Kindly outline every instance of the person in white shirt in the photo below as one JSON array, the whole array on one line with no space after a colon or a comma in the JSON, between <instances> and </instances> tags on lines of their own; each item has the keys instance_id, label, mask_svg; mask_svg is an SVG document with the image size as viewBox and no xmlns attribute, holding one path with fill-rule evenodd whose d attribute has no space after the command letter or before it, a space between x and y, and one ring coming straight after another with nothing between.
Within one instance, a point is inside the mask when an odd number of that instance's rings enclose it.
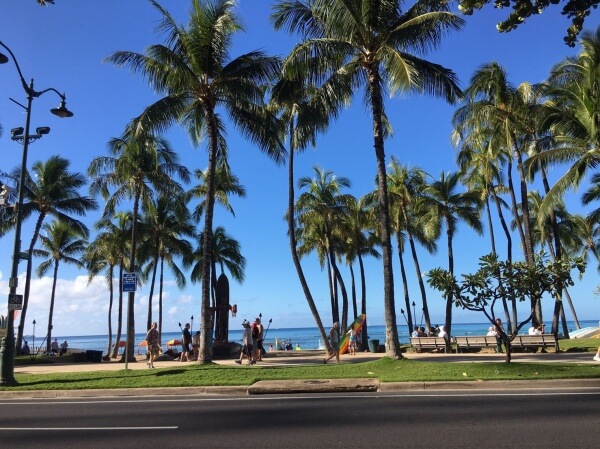
<instances>
[{"instance_id":1,"label":"person in white shirt","mask_svg":"<svg viewBox=\"0 0 600 449\"><path fill-rule=\"evenodd\" d=\"M528 333L530 335L542 335L544 326L543 324L533 323L531 327L529 328Z\"/></svg>"}]
</instances>

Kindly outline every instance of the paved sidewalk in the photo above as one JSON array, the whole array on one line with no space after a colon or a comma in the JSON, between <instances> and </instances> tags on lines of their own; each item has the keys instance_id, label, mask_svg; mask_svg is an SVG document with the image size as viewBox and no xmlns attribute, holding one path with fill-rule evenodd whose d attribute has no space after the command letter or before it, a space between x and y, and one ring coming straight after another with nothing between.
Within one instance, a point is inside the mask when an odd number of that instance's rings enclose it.
<instances>
[{"instance_id":1,"label":"paved sidewalk","mask_svg":"<svg viewBox=\"0 0 600 449\"><path fill-rule=\"evenodd\" d=\"M100 371L125 369L125 364L114 359L109 362L93 363L57 363L33 365L15 367L15 374L27 374L65 372ZM308 365L322 365L326 352L318 350L304 350L300 351L269 353L262 360L252 367L274 367ZM574 353L513 353L512 363L565 363L600 364L593 360L594 353L572 352ZM402 355L408 359L445 363L458 362L471 362L475 363L496 362L504 362L504 354L486 353L449 354L439 353L415 353L409 352ZM353 356L344 353L340 358L342 364L364 362L382 358L386 354L380 353L361 352ZM137 356L137 362L128 362L128 370L147 369L145 356ZM154 363L157 368L174 367L191 364L196 362L158 361ZM241 365L235 364L235 359L227 359L225 360L213 360L216 364L243 368L247 368L247 362ZM335 364L335 359L331 359L327 364Z\"/></svg>"}]
</instances>

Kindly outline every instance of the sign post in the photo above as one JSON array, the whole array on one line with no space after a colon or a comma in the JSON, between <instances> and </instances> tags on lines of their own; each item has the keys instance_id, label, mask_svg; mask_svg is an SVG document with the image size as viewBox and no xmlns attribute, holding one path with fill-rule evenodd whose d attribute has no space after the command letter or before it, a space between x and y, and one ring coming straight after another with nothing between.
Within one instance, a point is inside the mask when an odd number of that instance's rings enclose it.
<instances>
[{"instance_id":1,"label":"sign post","mask_svg":"<svg viewBox=\"0 0 600 449\"><path fill-rule=\"evenodd\" d=\"M124 272L122 278L122 291L125 292L135 292L136 290L137 279L136 278L136 273Z\"/></svg>"}]
</instances>

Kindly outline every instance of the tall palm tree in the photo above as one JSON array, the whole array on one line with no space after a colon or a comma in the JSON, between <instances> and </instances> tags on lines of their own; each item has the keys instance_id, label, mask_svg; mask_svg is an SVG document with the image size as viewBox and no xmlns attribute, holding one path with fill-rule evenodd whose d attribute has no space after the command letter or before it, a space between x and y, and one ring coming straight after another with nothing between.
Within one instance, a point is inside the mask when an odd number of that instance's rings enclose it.
<instances>
[{"instance_id":1,"label":"tall palm tree","mask_svg":"<svg viewBox=\"0 0 600 449\"><path fill-rule=\"evenodd\" d=\"M178 287L183 288L186 284L186 279L184 274L176 263L177 258L183 259L192 252L191 243L184 238L194 236L195 228L191 220L189 211L183 197L172 196L160 196L141 220L144 225L144 230L149 236L146 241L144 250L147 254L150 260L143 271L145 278L152 274L148 299L147 330L151 327L153 321L152 312L153 297L156 275L160 266L159 283L159 306L158 331L162 335L162 300L164 268L165 261L170 270Z\"/></svg>"},{"instance_id":2,"label":"tall palm tree","mask_svg":"<svg viewBox=\"0 0 600 449\"><path fill-rule=\"evenodd\" d=\"M505 190L503 173L502 168L505 164L507 156L503 149L502 145L495 145L494 136L490 136L490 129L476 128L470 135L464 136L457 157L457 162L459 166L461 180L469 189L480 193L484 203L490 238L492 254L498 255L490 201L494 203L507 243L507 260L512 262L512 236L504 217L502 209L505 204L497 192ZM503 295L502 304L505 315L507 329L513 329L517 322L517 311L516 298L512 298L511 304L513 313L512 318L508 305L507 300ZM497 275L500 283L502 276L498 270ZM454 137L458 137L458 133L453 133Z\"/></svg>"},{"instance_id":3,"label":"tall palm tree","mask_svg":"<svg viewBox=\"0 0 600 449\"><path fill-rule=\"evenodd\" d=\"M365 256L370 256L378 259L381 257L379 252L375 248L379 241L374 230L376 223L372 211L368 206L368 200L364 197L357 199L351 197L346 206L346 214L343 216L344 224L343 228L347 231L346 237L347 241L346 257L351 269L354 259L358 259L361 284L361 314L367 314L366 278L363 260ZM365 319L361 332L362 341L360 347L364 349L368 347L368 320ZM354 319L358 316L355 293L354 282L353 280L353 291Z\"/></svg>"},{"instance_id":4,"label":"tall palm tree","mask_svg":"<svg viewBox=\"0 0 600 449\"><path fill-rule=\"evenodd\" d=\"M104 270L109 293L109 303L107 317L107 326L108 332L106 357L117 357L122 328L123 294L121 285L124 269L127 263L128 251L131 233L131 214L122 212L113 215L112 219L102 218L94 226L99 232L87 248L85 258L89 272L88 279L90 281ZM114 290L113 283L115 267L118 267L119 274L118 279L118 308L116 342L113 347L112 340L112 311L114 299Z\"/></svg>"},{"instance_id":5,"label":"tall palm tree","mask_svg":"<svg viewBox=\"0 0 600 449\"><path fill-rule=\"evenodd\" d=\"M484 134L482 138L493 138L493 143L499 147L494 150L498 157L503 159L510 153L516 162L519 179L520 202L517 200L511 174L512 164L507 168L508 183L515 219L518 207L522 209L523 220L517 219L517 227L527 262L533 264L533 245L531 236L527 194L528 177L524 166L526 150L532 143L532 137L523 126L530 111L527 102L532 88L527 82L516 88L509 82L506 70L495 61L483 65L475 72L465 93L467 100L465 104L455 112L453 119L454 129L464 138L472 133Z\"/></svg>"},{"instance_id":6,"label":"tall palm tree","mask_svg":"<svg viewBox=\"0 0 600 449\"><path fill-rule=\"evenodd\" d=\"M149 210L153 204L155 192L166 195L183 195L183 189L173 178L174 174L185 182L189 181L189 171L178 163L178 158L165 139L148 134L132 135L125 132L125 137L111 139L109 146L110 156L100 156L93 159L88 169L88 174L93 180L90 186L90 192L93 196L99 194L105 199L104 218L114 214L116 206L124 200L133 200L131 243L128 269L131 274L139 271L136 261L138 238L137 231L140 210ZM127 344L122 361L135 361L134 351L135 335L134 306L135 291L128 292Z\"/></svg>"},{"instance_id":7,"label":"tall palm tree","mask_svg":"<svg viewBox=\"0 0 600 449\"><path fill-rule=\"evenodd\" d=\"M417 207L419 198L423 195L423 190L426 184L424 171L416 167L401 166L397 158L393 157L388 167L388 181L391 211L393 211L393 222L398 238L398 250L401 258L403 247L402 236L406 233L421 294L423 317L428 329L431 328L429 309L424 282L415 244L415 239L431 254L435 254L437 250L436 240L439 233L439 226L428 226L419 219L421 214ZM405 304L408 319L409 329L413 329L413 322L415 325L418 317L412 317L409 296L405 293ZM405 286L405 292L409 291Z\"/></svg>"},{"instance_id":8,"label":"tall palm tree","mask_svg":"<svg viewBox=\"0 0 600 449\"><path fill-rule=\"evenodd\" d=\"M349 188L351 184L348 178L336 176L332 171L322 169L318 167L313 167L315 174L314 178L308 177L301 177L298 182L299 189L307 189L298 198L295 208L299 225L303 228L303 238L311 236L307 241L318 239L323 257L331 268L328 272L328 278L330 282L333 321L339 321L339 310L336 298L337 289L335 287L339 282L344 300L342 316L347 316L347 293L336 262L339 255L336 230L343 221L347 206L353 199L352 195L340 193L343 188ZM342 320L341 329L346 330L346 322Z\"/></svg>"},{"instance_id":9,"label":"tall palm tree","mask_svg":"<svg viewBox=\"0 0 600 449\"><path fill-rule=\"evenodd\" d=\"M51 347L52 327L57 278L60 263L71 264L79 268L84 268L80 255L83 254L87 245L87 234L83 234L75 228L72 228L63 222L56 220L50 224L47 223L43 225L40 237L41 248L34 249L33 254L36 257L47 258L36 268L36 274L39 278L46 274L48 270L53 269L53 280L50 300L49 313L47 332L47 346L46 351L50 353Z\"/></svg>"},{"instance_id":10,"label":"tall palm tree","mask_svg":"<svg viewBox=\"0 0 600 449\"><path fill-rule=\"evenodd\" d=\"M21 345L25 323L30 289L33 260L32 254L45 218L49 215L65 223L73 229L78 230L84 235L88 232L86 226L71 215L83 216L86 212L98 208L95 199L79 194L79 189L87 183L86 179L81 173L69 171L70 161L59 156L52 156L46 162L38 161L32 167L32 172L36 174L35 181L27 171L23 188L25 201L22 206L22 219L25 220L31 216L37 214L32 237L29 245L25 286L24 291L23 306L17 336L17 353L20 353ZM16 168L11 176L17 180L21 168Z\"/></svg>"},{"instance_id":11,"label":"tall palm tree","mask_svg":"<svg viewBox=\"0 0 600 449\"><path fill-rule=\"evenodd\" d=\"M384 143L387 120L384 108L383 92L387 89L391 95L399 91L425 93L442 96L453 102L460 93L454 72L416 56L436 48L445 32L460 29L464 20L449 12L448 3L443 1L419 1L403 12L399 0L313 0L309 1L278 1L272 16L276 29L286 28L290 32L299 32L304 40L294 48L284 67L284 75L304 73L317 82L331 75L338 76L343 73L348 77L351 90L363 85L372 116L373 136L377 165L383 263L384 299L386 322L386 351L389 356L401 358L396 324L386 169Z\"/></svg>"},{"instance_id":12,"label":"tall palm tree","mask_svg":"<svg viewBox=\"0 0 600 449\"><path fill-rule=\"evenodd\" d=\"M263 85L279 71L279 60L257 51L250 52L233 59L229 56L234 35L242 29L233 10L235 5L234 0L192 0L187 27L180 26L168 12L155 1L150 1L163 17L158 28L167 35L166 45L154 45L149 47L145 54L123 51L114 53L107 60L119 66L129 66L133 71L142 73L156 91L165 96L146 108L136 120L136 132L150 130L162 130L176 122L182 123L196 145L204 138L208 143L207 199L204 214L204 251L208 254L212 247L213 213L215 198L215 175L217 162L226 151L226 143L223 136L225 126L218 110L223 109L243 135L255 143L277 162L285 155L278 138L275 118L262 105L264 93ZM212 359L210 328L210 258L204 257L202 275L201 331L199 363L209 363Z\"/></svg>"},{"instance_id":13,"label":"tall palm tree","mask_svg":"<svg viewBox=\"0 0 600 449\"><path fill-rule=\"evenodd\" d=\"M288 234L291 254L293 263L306 299L322 341L329 347L328 338L300 262L298 251L296 221L294 208L295 200L295 189L294 164L295 154L303 151L310 145L315 145L317 133L325 131L330 124L330 120L336 117L342 105L347 102L347 98L338 93L344 90L335 87L336 82L344 81L342 77L338 79L334 78L320 86L309 84L306 80L281 78L276 82L271 92L269 106L278 115L281 125L282 140L287 141L288 147L288 204L285 217L288 227Z\"/></svg>"},{"instance_id":14,"label":"tall palm tree","mask_svg":"<svg viewBox=\"0 0 600 449\"><path fill-rule=\"evenodd\" d=\"M448 260L448 272L454 276L454 263L453 240L460 222L464 222L479 234L483 232L480 216L481 203L479 195L471 191L459 192L460 182L460 176L456 173L446 174L442 172L439 179L426 186L422 200L429 210L431 219L440 219L446 231ZM452 292L446 299L446 309L445 320L446 332L451 336L452 310L454 306Z\"/></svg>"}]
</instances>

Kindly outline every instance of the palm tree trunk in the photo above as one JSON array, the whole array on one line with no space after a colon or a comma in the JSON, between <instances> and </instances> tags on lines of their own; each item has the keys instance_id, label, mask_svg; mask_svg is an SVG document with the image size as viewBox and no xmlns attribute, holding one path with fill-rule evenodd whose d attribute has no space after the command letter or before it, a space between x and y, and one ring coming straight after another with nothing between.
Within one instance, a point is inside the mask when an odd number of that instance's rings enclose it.
<instances>
[{"instance_id":1,"label":"palm tree trunk","mask_svg":"<svg viewBox=\"0 0 600 449\"><path fill-rule=\"evenodd\" d=\"M207 175L208 186L207 190L204 229L204 238L202 248L201 296L201 329L200 344L198 362L203 364L212 362L211 327L212 320L210 303L211 293L211 260L210 256L212 248L212 235L215 193L215 173L217 160L218 142L218 134L216 118L213 110L210 105L205 105L204 112L208 129L208 145L209 151Z\"/></svg>"},{"instance_id":2,"label":"palm tree trunk","mask_svg":"<svg viewBox=\"0 0 600 449\"><path fill-rule=\"evenodd\" d=\"M363 326L361 330L361 350L365 351L368 346L367 312L366 293L366 283L364 266L362 258L359 252L357 256L358 257L360 270L361 282L361 314L365 314L365 320Z\"/></svg>"},{"instance_id":3,"label":"palm tree trunk","mask_svg":"<svg viewBox=\"0 0 600 449\"><path fill-rule=\"evenodd\" d=\"M447 343L447 350L451 349L450 348L450 343L452 320L452 311L454 306L453 301L453 295L451 290L449 295L446 299L445 320L445 328L448 336ZM452 243L454 230L450 220L448 218L446 224L447 229L448 261L448 270L451 275L454 275L454 268L453 247Z\"/></svg>"},{"instance_id":4,"label":"palm tree trunk","mask_svg":"<svg viewBox=\"0 0 600 449\"><path fill-rule=\"evenodd\" d=\"M332 265L334 274L336 279L339 284L341 290L342 296L342 315L341 324L340 328L345 332L347 331L348 317L348 297L346 287L338 267L334 260ZM335 258L335 255L332 256Z\"/></svg>"},{"instance_id":5,"label":"palm tree trunk","mask_svg":"<svg viewBox=\"0 0 600 449\"><path fill-rule=\"evenodd\" d=\"M106 357L110 357L112 345L112 322L111 317L114 297L113 286L113 275L114 265L111 264L109 267L109 271L108 273L109 277L108 281L109 295L109 300L108 315L107 319L108 323L108 335L107 350Z\"/></svg>"},{"instance_id":6,"label":"palm tree trunk","mask_svg":"<svg viewBox=\"0 0 600 449\"><path fill-rule=\"evenodd\" d=\"M409 328L409 335L414 327L413 320L410 303L410 297L407 282L408 284L406 273L405 266L401 249L402 247L400 239L400 233L397 233L397 249L400 266L401 276L403 284L403 290L405 305L407 312L407 324Z\"/></svg>"},{"instance_id":7,"label":"palm tree trunk","mask_svg":"<svg viewBox=\"0 0 600 449\"><path fill-rule=\"evenodd\" d=\"M159 257L158 250L155 255L153 263L152 278L150 284L150 289L148 297L148 301L147 324L147 330L151 329L152 321L152 305L155 283L157 270L157 266Z\"/></svg>"},{"instance_id":8,"label":"palm tree trunk","mask_svg":"<svg viewBox=\"0 0 600 449\"><path fill-rule=\"evenodd\" d=\"M135 362L135 315L135 291L130 291L128 294L127 319L127 334L126 349L120 362ZM137 226L139 210L140 193L137 191L135 196L133 205L132 226L131 242L130 265L129 269L130 273L137 273L136 264L137 238Z\"/></svg>"},{"instance_id":9,"label":"palm tree trunk","mask_svg":"<svg viewBox=\"0 0 600 449\"><path fill-rule=\"evenodd\" d=\"M327 255L327 267L328 283L330 295L331 308L332 314L332 323L339 321L339 310L337 300L337 289L334 283L335 275L334 277L333 272L329 258L329 255Z\"/></svg>"},{"instance_id":10,"label":"palm tree trunk","mask_svg":"<svg viewBox=\"0 0 600 449\"><path fill-rule=\"evenodd\" d=\"M163 296L164 274L164 257L161 256L160 263L160 267L159 290L159 317L158 324L159 338L159 342L162 342L162 332L163 310Z\"/></svg>"},{"instance_id":11,"label":"palm tree trunk","mask_svg":"<svg viewBox=\"0 0 600 449\"><path fill-rule=\"evenodd\" d=\"M318 311L302 269L297 251L294 206L295 199L294 186L294 143L293 123L290 123L290 146L288 168L288 208L286 216L288 227L288 233L291 253L294 265L307 302L321 336L321 339L325 344L331 354L331 348ZM363 305L366 307L365 303L366 301L363 295ZM361 262L361 273L364 273L363 267ZM364 274L363 275L363 288L364 286Z\"/></svg>"},{"instance_id":12,"label":"palm tree trunk","mask_svg":"<svg viewBox=\"0 0 600 449\"><path fill-rule=\"evenodd\" d=\"M119 288L119 300L118 307L117 330L115 344L113 349L112 358L117 358L121 337L122 332L123 304L123 299L122 282L124 270L124 262L122 258L119 267L119 282L118 280Z\"/></svg>"},{"instance_id":13,"label":"palm tree trunk","mask_svg":"<svg viewBox=\"0 0 600 449\"><path fill-rule=\"evenodd\" d=\"M423 316L426 325L428 329L431 329L431 324L425 287L419 261L413 236L409 226L407 226L407 235L415 269L421 295ZM402 211L405 223L409 224L407 211L404 207ZM407 302L407 312L409 317L411 316L409 304ZM409 328L409 333L412 332L412 327ZM414 317L415 322L414 323L416 326L416 317ZM412 323L410 319L408 323Z\"/></svg>"},{"instance_id":14,"label":"palm tree trunk","mask_svg":"<svg viewBox=\"0 0 600 449\"><path fill-rule=\"evenodd\" d=\"M54 265L53 282L51 294L48 323L47 332L47 350L46 348L47 353L50 353L51 349L52 328L53 328L52 322L55 299L56 286L59 261L55 259Z\"/></svg>"},{"instance_id":15,"label":"palm tree trunk","mask_svg":"<svg viewBox=\"0 0 600 449\"><path fill-rule=\"evenodd\" d=\"M386 329L386 353L388 357L397 359L402 358L397 327L395 307L391 239L391 231L389 211L386 167L384 145L383 118L383 102L381 88L382 81L376 65L367 66L369 84L371 93L371 104L373 123L374 146L377 163L378 185L378 195L380 215L380 232L382 248L384 294L384 306Z\"/></svg>"},{"instance_id":16,"label":"palm tree trunk","mask_svg":"<svg viewBox=\"0 0 600 449\"><path fill-rule=\"evenodd\" d=\"M496 206L498 215L507 241L507 260L512 264L512 237L503 215L500 199L498 197L495 189L493 187L492 192ZM511 303L512 320L507 308L506 299L502 299L505 312L508 332L512 333L515 330L518 316L517 315L517 311L516 298L513 297L510 301Z\"/></svg>"},{"instance_id":17,"label":"palm tree trunk","mask_svg":"<svg viewBox=\"0 0 600 449\"><path fill-rule=\"evenodd\" d=\"M353 315L353 321L357 318L358 314L358 311L357 298L355 280L355 276L353 268L353 266L350 262L349 267L351 278L351 293L352 297Z\"/></svg>"},{"instance_id":18,"label":"palm tree trunk","mask_svg":"<svg viewBox=\"0 0 600 449\"><path fill-rule=\"evenodd\" d=\"M25 283L22 308L20 317L20 321L17 332L16 350L16 354L20 354L23 339L26 316L31 283L33 260L33 254L34 248L40 233L41 227L46 215L45 213L40 213L35 226L34 231L27 254L28 254Z\"/></svg>"}]
</instances>

